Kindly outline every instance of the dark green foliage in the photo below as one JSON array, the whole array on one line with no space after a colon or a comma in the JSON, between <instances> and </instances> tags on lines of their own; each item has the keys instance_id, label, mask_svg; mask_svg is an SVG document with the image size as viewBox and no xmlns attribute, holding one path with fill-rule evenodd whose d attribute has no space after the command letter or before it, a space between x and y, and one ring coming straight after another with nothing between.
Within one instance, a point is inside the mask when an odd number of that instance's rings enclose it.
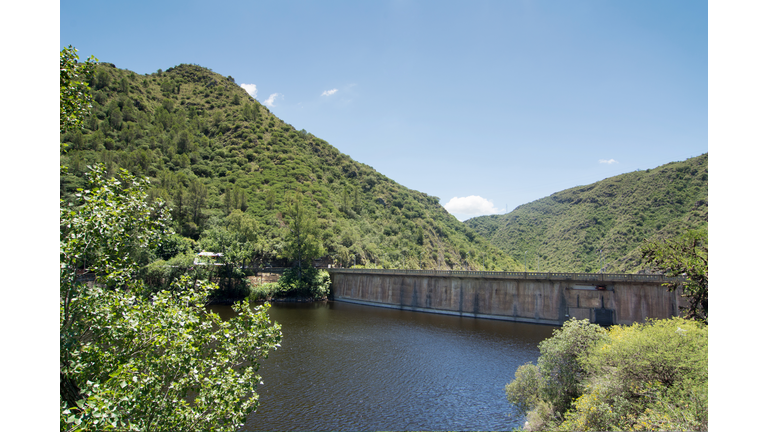
<instances>
[{"instance_id":1,"label":"dark green foliage","mask_svg":"<svg viewBox=\"0 0 768 432\"><path fill-rule=\"evenodd\" d=\"M330 277L327 271L319 270L314 267L309 266L302 269L295 267L288 269L283 273L278 281L279 292L274 297L298 297L318 299L327 297L330 292Z\"/></svg>"},{"instance_id":2,"label":"dark green foliage","mask_svg":"<svg viewBox=\"0 0 768 432\"><path fill-rule=\"evenodd\" d=\"M155 252L158 258L164 260L168 260L178 255L185 255L193 251L194 242L189 239L177 234L164 237L160 242Z\"/></svg>"},{"instance_id":3,"label":"dark green foliage","mask_svg":"<svg viewBox=\"0 0 768 432\"><path fill-rule=\"evenodd\" d=\"M66 200L71 200L86 165L101 161L110 174L120 167L151 179L150 195L170 204L174 231L196 241L206 237L207 232L217 229L232 230L226 218L238 210L252 220L253 232L246 242L239 234L230 250L241 250L246 264L261 264L290 254L284 233L291 200L298 194L317 225L320 247L336 265L361 265L394 268L520 270L521 266L483 239L476 238L440 206L438 199L396 184L368 166L357 163L321 139L282 122L232 81L197 65L181 65L146 77L139 86L132 72L99 63L91 82L96 90L91 117L84 118L85 129L79 134L62 133L62 142L73 150L62 157L62 163L72 165L72 171L61 176L61 195Z\"/></svg>"},{"instance_id":4,"label":"dark green foliage","mask_svg":"<svg viewBox=\"0 0 768 432\"><path fill-rule=\"evenodd\" d=\"M705 229L688 231L673 239L661 239L647 242L642 246L643 259L656 270L661 271L669 277L685 276L685 280L666 284L670 290L681 289L683 297L687 298L688 306L681 306L685 311L685 318L699 320L706 323L708 319L708 234Z\"/></svg>"},{"instance_id":5,"label":"dark green foliage","mask_svg":"<svg viewBox=\"0 0 768 432\"><path fill-rule=\"evenodd\" d=\"M111 76L106 68L100 68L93 81L92 87L96 90L100 90L106 88L110 85L111 80Z\"/></svg>"},{"instance_id":6,"label":"dark green foliage","mask_svg":"<svg viewBox=\"0 0 768 432\"><path fill-rule=\"evenodd\" d=\"M320 233L316 215L309 212L302 201L302 196L297 194L293 201L289 206L285 214L288 220L286 226L286 231L284 237L286 244L284 256L289 259L294 263L297 270L299 282L303 280L301 273L305 267L309 266L309 261L323 255Z\"/></svg>"},{"instance_id":7,"label":"dark green foliage","mask_svg":"<svg viewBox=\"0 0 768 432\"><path fill-rule=\"evenodd\" d=\"M620 175L586 186L575 187L521 206L508 214L478 217L465 221L466 225L520 262L527 258L527 269L556 272L587 272L632 273L648 268L642 257L642 245L645 240L675 236L691 229L706 228L708 215L708 153L682 162L671 163L648 171L639 171Z\"/></svg>"}]
</instances>

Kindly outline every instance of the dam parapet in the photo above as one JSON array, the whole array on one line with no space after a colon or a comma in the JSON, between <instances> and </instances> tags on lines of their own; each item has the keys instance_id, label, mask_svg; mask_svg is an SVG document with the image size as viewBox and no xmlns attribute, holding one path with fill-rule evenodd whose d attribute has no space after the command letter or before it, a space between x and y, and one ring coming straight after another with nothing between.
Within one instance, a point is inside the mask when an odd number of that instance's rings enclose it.
<instances>
[{"instance_id":1,"label":"dam parapet","mask_svg":"<svg viewBox=\"0 0 768 432\"><path fill-rule=\"evenodd\" d=\"M552 325L561 325L572 317L604 325L644 322L650 318L668 318L678 316L679 308L685 304L678 291L670 292L664 283L680 280L656 274L555 273L545 272L497 272L426 270L329 269L332 281L332 295L334 300L407 310Z\"/></svg>"}]
</instances>

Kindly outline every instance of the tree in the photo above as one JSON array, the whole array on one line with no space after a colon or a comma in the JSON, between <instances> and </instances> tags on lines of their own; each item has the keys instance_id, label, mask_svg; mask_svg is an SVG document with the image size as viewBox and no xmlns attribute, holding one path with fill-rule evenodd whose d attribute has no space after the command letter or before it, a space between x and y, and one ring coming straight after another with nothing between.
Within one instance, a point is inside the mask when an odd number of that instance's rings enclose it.
<instances>
[{"instance_id":1,"label":"tree","mask_svg":"<svg viewBox=\"0 0 768 432\"><path fill-rule=\"evenodd\" d=\"M177 143L177 151L180 153L185 153L189 152L190 146L190 140L188 130L184 130L179 133Z\"/></svg>"},{"instance_id":2,"label":"tree","mask_svg":"<svg viewBox=\"0 0 768 432\"><path fill-rule=\"evenodd\" d=\"M685 312L685 318L698 320L706 323L708 318L708 262L707 229L701 229L690 231L672 239L664 239L652 241L646 241L642 248L642 255L645 263L650 265L656 270L663 271L666 276L673 277L683 276L684 279L664 284L672 291L681 288L682 296L688 299L688 307L680 306Z\"/></svg>"},{"instance_id":3,"label":"tree","mask_svg":"<svg viewBox=\"0 0 768 432\"><path fill-rule=\"evenodd\" d=\"M160 238L169 232L169 209L161 202L147 199L148 180L134 176L124 169L119 172L119 179L109 178L104 166L95 166L87 176L88 186L76 194L76 202L60 207L60 427L61 431L132 430L234 430L242 425L247 415L257 407L258 360L267 356L269 350L278 347L282 336L279 325L271 323L267 314L268 305L254 309L242 302L234 306L236 316L226 321L203 307L215 285L205 282L197 283L184 276L167 288L154 293L137 277L140 266L138 258L145 251L156 247ZM73 58L74 49L70 47L61 53L61 129L76 129L87 114L85 75ZM83 271L95 275L94 283L83 283L79 276Z\"/></svg>"},{"instance_id":4,"label":"tree","mask_svg":"<svg viewBox=\"0 0 768 432\"><path fill-rule=\"evenodd\" d=\"M61 430L100 430L111 427L120 430L232 430L242 425L247 415L257 407L258 361L279 345L281 338L280 325L270 323L267 307L251 308L245 302L234 306L236 316L226 322L204 307L207 296L216 286L209 283L195 283L185 276L166 289L153 293L136 277L139 267L133 256L134 250L154 247L162 234L167 232L168 210L159 203L146 203L147 182L121 170L121 180L107 179L102 168L98 167L88 176L89 188L79 194L80 204L61 210L60 363ZM76 277L79 267L97 275L93 285L81 284Z\"/></svg>"},{"instance_id":5,"label":"tree","mask_svg":"<svg viewBox=\"0 0 768 432\"><path fill-rule=\"evenodd\" d=\"M547 401L551 403L557 412L563 412L568 409L573 398L579 395L578 384L585 373L578 361L579 356L605 337L605 331L599 326L592 324L587 320L580 320L571 319L565 323L561 329L555 331L553 336L541 342L539 346L541 354L538 361L538 365L544 378L541 392Z\"/></svg>"},{"instance_id":6,"label":"tree","mask_svg":"<svg viewBox=\"0 0 768 432\"><path fill-rule=\"evenodd\" d=\"M329 273L324 270L319 270L312 266L302 269L299 267L293 267L284 271L277 283L279 289L278 296L290 296L295 295L317 299L326 298L330 291L330 286L331 282Z\"/></svg>"},{"instance_id":7,"label":"tree","mask_svg":"<svg viewBox=\"0 0 768 432\"><path fill-rule=\"evenodd\" d=\"M303 288L304 280L302 277L302 268L311 266L311 260L324 254L322 243L317 225L315 216L308 214L302 202L301 196L298 192L293 201L289 204L289 208L285 214L289 220L287 227L286 244L285 256L295 262L298 269L298 273L299 289Z\"/></svg>"},{"instance_id":8,"label":"tree","mask_svg":"<svg viewBox=\"0 0 768 432\"><path fill-rule=\"evenodd\" d=\"M190 182L188 196L191 217L193 222L197 225L201 225L201 221L202 211L206 205L208 194L208 190L205 184L197 178L193 178Z\"/></svg>"},{"instance_id":9,"label":"tree","mask_svg":"<svg viewBox=\"0 0 768 432\"><path fill-rule=\"evenodd\" d=\"M109 117L110 126L114 129L118 130L121 126L123 119L122 112L118 107L114 107L110 112Z\"/></svg>"},{"instance_id":10,"label":"tree","mask_svg":"<svg viewBox=\"0 0 768 432\"><path fill-rule=\"evenodd\" d=\"M343 212L348 215L349 211L348 200L349 193L348 188L349 187L345 185L343 188L342 193L342 212Z\"/></svg>"},{"instance_id":11,"label":"tree","mask_svg":"<svg viewBox=\"0 0 768 432\"><path fill-rule=\"evenodd\" d=\"M564 414L570 407L573 400L581 394L580 383L586 374L578 359L606 337L606 331L597 325L591 324L586 320L572 319L564 323L563 327L554 331L553 336L539 343L540 355L536 365L527 364L519 367L515 375L515 379L506 386L507 399L522 412L529 411L529 421L537 425L536 429L550 425Z\"/></svg>"},{"instance_id":12,"label":"tree","mask_svg":"<svg viewBox=\"0 0 768 432\"><path fill-rule=\"evenodd\" d=\"M104 88L109 86L111 82L111 76L106 70L102 69L97 72L95 77L93 81L93 86L96 90L100 90Z\"/></svg>"},{"instance_id":13,"label":"tree","mask_svg":"<svg viewBox=\"0 0 768 432\"><path fill-rule=\"evenodd\" d=\"M60 129L62 133L67 131L81 128L84 119L89 115L91 106L91 96L88 82L93 73L97 59L92 56L83 63L78 63L77 50L70 45L60 51Z\"/></svg>"}]
</instances>

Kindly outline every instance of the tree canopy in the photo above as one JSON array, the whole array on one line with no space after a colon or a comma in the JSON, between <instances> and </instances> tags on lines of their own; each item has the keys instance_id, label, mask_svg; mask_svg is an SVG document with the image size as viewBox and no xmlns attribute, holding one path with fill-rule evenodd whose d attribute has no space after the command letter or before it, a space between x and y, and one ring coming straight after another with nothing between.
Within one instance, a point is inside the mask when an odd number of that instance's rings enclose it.
<instances>
[{"instance_id":1,"label":"tree canopy","mask_svg":"<svg viewBox=\"0 0 768 432\"><path fill-rule=\"evenodd\" d=\"M664 272L667 276L674 277L684 276L683 280L672 282L664 284L671 290L681 289L683 297L688 300L688 305L680 308L685 309L685 317L702 321L706 323L708 318L708 232L704 229L689 231L672 239L662 239L646 242L643 246L643 258L658 271Z\"/></svg>"},{"instance_id":2,"label":"tree canopy","mask_svg":"<svg viewBox=\"0 0 768 432\"><path fill-rule=\"evenodd\" d=\"M60 218L60 430L65 431L97 431L110 429L127 431L236 430L259 404L256 387L260 382L258 361L279 345L282 337L279 324L272 323L267 315L268 305L251 309L247 303L234 304L235 316L226 321L203 306L216 285L182 276L163 289L149 288L137 275L142 254L157 247L160 241L170 234L170 209L159 199L149 197L149 181L120 168L111 176L105 166L97 165L89 169L83 188L78 188L72 199L61 203ZM82 106L73 110L66 104L62 104L62 127L73 128L83 119ZM76 63L62 60L62 76L75 76ZM171 249L185 249L184 244L176 239L168 243ZM71 58L72 49L64 49L61 58ZM69 81L62 79L62 94ZM87 282L83 275L91 275L95 280Z\"/></svg>"},{"instance_id":3,"label":"tree canopy","mask_svg":"<svg viewBox=\"0 0 768 432\"><path fill-rule=\"evenodd\" d=\"M96 167L89 179L88 188L81 193L81 204L61 210L60 362L61 430L102 430L110 427L120 430L233 430L243 424L246 416L258 406L258 360L280 345L280 325L271 323L266 313L268 306L252 308L245 302L234 305L236 316L226 321L204 307L208 295L216 285L183 277L157 293L150 290L136 277L137 267L134 256L137 250L155 245L166 229L168 210L158 202L146 203L146 182L122 171L121 180L105 178L103 168ZM94 284L86 284L77 279L82 268L96 276Z\"/></svg>"},{"instance_id":4,"label":"tree canopy","mask_svg":"<svg viewBox=\"0 0 768 432\"><path fill-rule=\"evenodd\" d=\"M94 71L96 58L92 56L83 63L78 63L79 57L76 49L70 45L60 51L60 131L64 132L81 127L83 121L90 112L91 95L88 82Z\"/></svg>"}]
</instances>

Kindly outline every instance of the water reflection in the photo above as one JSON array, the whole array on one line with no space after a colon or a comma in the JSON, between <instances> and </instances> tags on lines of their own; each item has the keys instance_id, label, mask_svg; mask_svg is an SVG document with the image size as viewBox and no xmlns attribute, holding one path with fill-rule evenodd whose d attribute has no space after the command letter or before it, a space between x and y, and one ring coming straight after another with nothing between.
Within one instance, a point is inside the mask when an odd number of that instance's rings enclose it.
<instances>
[{"instance_id":1,"label":"water reflection","mask_svg":"<svg viewBox=\"0 0 768 432\"><path fill-rule=\"evenodd\" d=\"M413 312L336 302L310 304L278 303L272 305L270 316L282 325L284 337L281 348L271 353L259 369L265 385L259 385L260 407L247 421L244 430L506 430L522 425L522 418L511 417L511 408L505 398L504 385L510 381L518 365L537 360L537 343L552 334L553 327L547 326ZM231 314L227 307L215 307L223 315Z\"/></svg>"}]
</instances>

